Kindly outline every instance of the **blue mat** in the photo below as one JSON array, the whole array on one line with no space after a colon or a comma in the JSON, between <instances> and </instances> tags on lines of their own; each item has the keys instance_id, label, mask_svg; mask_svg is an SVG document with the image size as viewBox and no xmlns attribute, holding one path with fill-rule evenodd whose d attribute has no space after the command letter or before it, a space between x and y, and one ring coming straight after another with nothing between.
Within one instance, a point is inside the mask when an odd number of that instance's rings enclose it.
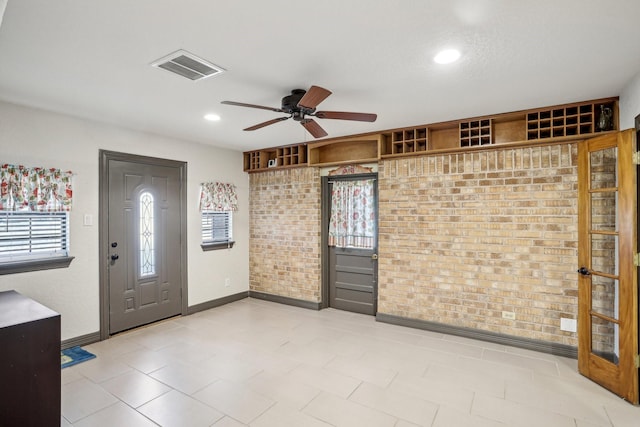
<instances>
[{"instance_id":1,"label":"blue mat","mask_svg":"<svg viewBox=\"0 0 640 427\"><path fill-rule=\"evenodd\" d=\"M61 351L61 369L92 359L96 357L95 355L83 349L79 346L75 346Z\"/></svg>"}]
</instances>

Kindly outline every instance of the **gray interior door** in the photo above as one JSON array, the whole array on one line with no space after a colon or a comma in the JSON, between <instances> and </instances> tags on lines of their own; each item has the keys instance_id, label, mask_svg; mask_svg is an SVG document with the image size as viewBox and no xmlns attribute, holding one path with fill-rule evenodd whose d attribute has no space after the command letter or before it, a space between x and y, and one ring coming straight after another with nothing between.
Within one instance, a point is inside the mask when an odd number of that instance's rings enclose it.
<instances>
[{"instance_id":1,"label":"gray interior door","mask_svg":"<svg viewBox=\"0 0 640 427\"><path fill-rule=\"evenodd\" d=\"M376 314L376 270L375 250L371 249L329 247L329 254L329 305L334 308L371 315Z\"/></svg>"},{"instance_id":2,"label":"gray interior door","mask_svg":"<svg viewBox=\"0 0 640 427\"><path fill-rule=\"evenodd\" d=\"M369 179L373 181L373 205L375 213L374 227L375 235L370 248L348 247L333 246L328 244L326 248L327 275L328 297L328 306L343 310L371 315L375 315L377 311L377 187L377 174L335 176L326 181L327 187L325 193L327 209L324 215L331 216L331 197L334 183L338 181L353 181ZM327 233L329 220L325 220L325 233ZM323 240L327 242L326 236Z\"/></svg>"},{"instance_id":3,"label":"gray interior door","mask_svg":"<svg viewBox=\"0 0 640 427\"><path fill-rule=\"evenodd\" d=\"M180 206L181 168L109 159L108 170L108 255L109 334L112 334L180 314L182 306L181 283L181 211Z\"/></svg>"}]
</instances>

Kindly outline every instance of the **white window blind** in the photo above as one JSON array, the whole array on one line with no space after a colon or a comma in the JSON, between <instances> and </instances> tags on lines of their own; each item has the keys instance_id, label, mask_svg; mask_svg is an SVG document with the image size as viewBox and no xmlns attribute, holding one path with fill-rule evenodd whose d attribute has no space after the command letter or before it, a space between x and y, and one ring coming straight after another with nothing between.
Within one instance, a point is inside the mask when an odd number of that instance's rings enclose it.
<instances>
[{"instance_id":1,"label":"white window blind","mask_svg":"<svg viewBox=\"0 0 640 427\"><path fill-rule=\"evenodd\" d=\"M202 229L202 243L215 243L228 242L232 240L232 212L201 211Z\"/></svg>"},{"instance_id":2,"label":"white window blind","mask_svg":"<svg viewBox=\"0 0 640 427\"><path fill-rule=\"evenodd\" d=\"M60 256L68 256L68 212L32 212L0 211L0 262L8 262L39 259Z\"/></svg>"}]
</instances>

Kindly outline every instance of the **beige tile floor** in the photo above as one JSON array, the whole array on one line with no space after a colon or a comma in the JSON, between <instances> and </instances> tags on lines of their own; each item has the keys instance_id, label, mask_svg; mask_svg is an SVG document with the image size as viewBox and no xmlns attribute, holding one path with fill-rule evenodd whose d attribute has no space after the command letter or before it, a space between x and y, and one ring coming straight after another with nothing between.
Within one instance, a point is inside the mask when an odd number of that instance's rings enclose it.
<instances>
[{"instance_id":1,"label":"beige tile floor","mask_svg":"<svg viewBox=\"0 0 640 427\"><path fill-rule=\"evenodd\" d=\"M330 309L319 312L251 299L247 299L186 317L180 317L115 336L109 340L84 347L97 355L96 359L62 370L62 426L213 426L220 427L377 426L486 427L500 426L529 427L640 427L640 410L577 374L577 361L506 346L379 323L372 317Z\"/></svg>"}]
</instances>

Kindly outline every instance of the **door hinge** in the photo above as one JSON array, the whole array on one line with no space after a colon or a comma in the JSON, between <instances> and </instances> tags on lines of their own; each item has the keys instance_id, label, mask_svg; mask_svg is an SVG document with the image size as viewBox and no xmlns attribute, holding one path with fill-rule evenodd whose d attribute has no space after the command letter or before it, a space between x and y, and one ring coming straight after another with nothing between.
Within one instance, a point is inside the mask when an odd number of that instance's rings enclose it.
<instances>
[{"instance_id":1,"label":"door hinge","mask_svg":"<svg viewBox=\"0 0 640 427\"><path fill-rule=\"evenodd\" d=\"M631 156L633 156L632 158L633 164L638 165L640 165L640 152L636 152Z\"/></svg>"},{"instance_id":2,"label":"door hinge","mask_svg":"<svg viewBox=\"0 0 640 427\"><path fill-rule=\"evenodd\" d=\"M640 368L640 354L636 354L634 358L634 362L635 368Z\"/></svg>"},{"instance_id":3,"label":"door hinge","mask_svg":"<svg viewBox=\"0 0 640 427\"><path fill-rule=\"evenodd\" d=\"M639 267L640 267L640 253L636 253L634 256L633 260L634 262L634 266Z\"/></svg>"}]
</instances>

